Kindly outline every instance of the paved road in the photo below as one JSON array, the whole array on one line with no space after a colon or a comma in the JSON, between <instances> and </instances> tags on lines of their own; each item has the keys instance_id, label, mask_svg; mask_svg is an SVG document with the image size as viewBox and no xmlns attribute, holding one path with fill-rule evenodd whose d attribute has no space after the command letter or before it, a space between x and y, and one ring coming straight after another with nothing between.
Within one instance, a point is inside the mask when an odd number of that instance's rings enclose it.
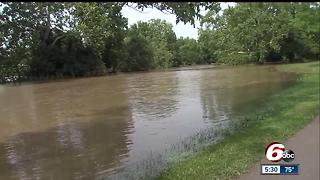
<instances>
[{"instance_id":1,"label":"paved road","mask_svg":"<svg viewBox=\"0 0 320 180\"><path fill-rule=\"evenodd\" d=\"M292 163L295 164L300 164L299 168L299 175L260 175L261 171L261 164L273 164L265 158L262 160L251 169L250 169L248 173L241 175L237 180L320 180L319 175L319 160L320 162L319 155L319 116L293 137L283 143L285 146L294 151L296 157Z\"/></svg>"}]
</instances>

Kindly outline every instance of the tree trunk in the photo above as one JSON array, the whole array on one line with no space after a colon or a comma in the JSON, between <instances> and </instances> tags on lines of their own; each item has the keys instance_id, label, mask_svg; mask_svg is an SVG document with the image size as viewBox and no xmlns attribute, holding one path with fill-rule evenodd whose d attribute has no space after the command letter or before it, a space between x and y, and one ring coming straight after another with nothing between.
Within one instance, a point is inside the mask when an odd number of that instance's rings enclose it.
<instances>
[{"instance_id":1,"label":"tree trunk","mask_svg":"<svg viewBox=\"0 0 320 180\"><path fill-rule=\"evenodd\" d=\"M48 45L48 42L50 30L51 25L50 22L50 16L49 5L47 5L46 9L47 19L46 26L46 30L44 38L44 40L47 44L45 45Z\"/></svg>"}]
</instances>

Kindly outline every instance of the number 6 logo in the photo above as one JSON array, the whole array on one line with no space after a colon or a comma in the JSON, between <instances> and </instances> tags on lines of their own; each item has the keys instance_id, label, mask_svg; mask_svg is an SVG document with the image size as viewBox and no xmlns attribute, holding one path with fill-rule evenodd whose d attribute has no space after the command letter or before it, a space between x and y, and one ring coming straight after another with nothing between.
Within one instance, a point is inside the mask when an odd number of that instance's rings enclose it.
<instances>
[{"instance_id":1,"label":"number 6 logo","mask_svg":"<svg viewBox=\"0 0 320 180\"><path fill-rule=\"evenodd\" d=\"M277 162L281 161L283 157L283 153L285 150L285 146L282 144L278 142L274 142L270 144L266 147L265 154L266 158L271 161L273 162Z\"/></svg>"}]
</instances>

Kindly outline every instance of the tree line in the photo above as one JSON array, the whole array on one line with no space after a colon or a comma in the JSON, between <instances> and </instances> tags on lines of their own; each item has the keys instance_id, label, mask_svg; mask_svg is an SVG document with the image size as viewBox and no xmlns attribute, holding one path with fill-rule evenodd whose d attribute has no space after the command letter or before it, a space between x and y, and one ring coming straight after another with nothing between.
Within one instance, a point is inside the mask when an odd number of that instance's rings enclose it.
<instances>
[{"instance_id":1,"label":"tree line","mask_svg":"<svg viewBox=\"0 0 320 180\"><path fill-rule=\"evenodd\" d=\"M129 71L141 71L153 69L162 69L187 65L198 64L223 63L230 64L263 63L276 61L287 62L293 62L317 59L319 55L319 3L240 3L221 12L220 4L215 2L211 3L194 2L190 3L156 3L140 2L136 3L120 2L52 3L28 2L9 2L0 4L0 20L1 24L0 39L0 82L6 82L7 77L18 77L18 79L41 79L101 75L108 72ZM125 5L138 10L151 7L176 15L177 22L189 23L194 24L196 18L200 19L202 25L199 31L199 40L177 37L173 30L173 25L161 19L153 19L147 22L138 22L128 28L128 21L120 12ZM206 11L205 16L200 13L201 9Z\"/></svg>"},{"instance_id":2,"label":"tree line","mask_svg":"<svg viewBox=\"0 0 320 180\"><path fill-rule=\"evenodd\" d=\"M319 59L320 49L320 18L319 3L239 3L235 7L226 9L221 16L214 11L209 11L202 19L203 28L199 32L200 36L199 43L204 43L205 50L209 58L213 58L218 62L230 64L262 63L279 61L286 62L298 62Z\"/></svg>"}]
</instances>

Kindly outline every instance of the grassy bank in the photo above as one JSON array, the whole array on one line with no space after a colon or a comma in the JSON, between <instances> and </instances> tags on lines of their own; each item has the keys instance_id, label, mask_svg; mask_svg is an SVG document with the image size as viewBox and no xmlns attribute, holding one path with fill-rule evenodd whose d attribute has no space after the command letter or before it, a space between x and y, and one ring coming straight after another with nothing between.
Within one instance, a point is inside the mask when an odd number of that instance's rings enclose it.
<instances>
[{"instance_id":1,"label":"grassy bank","mask_svg":"<svg viewBox=\"0 0 320 180\"><path fill-rule=\"evenodd\" d=\"M238 132L228 137L220 143L213 145L185 160L176 163L171 166L156 179L231 179L243 173L250 168L259 160L264 158L264 149L267 144L273 141L278 141L282 142L295 134L299 130L312 120L319 114L319 74L320 62L313 62L311 63L280 65L277 68L282 71L296 72L302 75L297 84L277 94L273 95L259 112L255 112L247 117L245 127Z\"/></svg>"}]
</instances>

